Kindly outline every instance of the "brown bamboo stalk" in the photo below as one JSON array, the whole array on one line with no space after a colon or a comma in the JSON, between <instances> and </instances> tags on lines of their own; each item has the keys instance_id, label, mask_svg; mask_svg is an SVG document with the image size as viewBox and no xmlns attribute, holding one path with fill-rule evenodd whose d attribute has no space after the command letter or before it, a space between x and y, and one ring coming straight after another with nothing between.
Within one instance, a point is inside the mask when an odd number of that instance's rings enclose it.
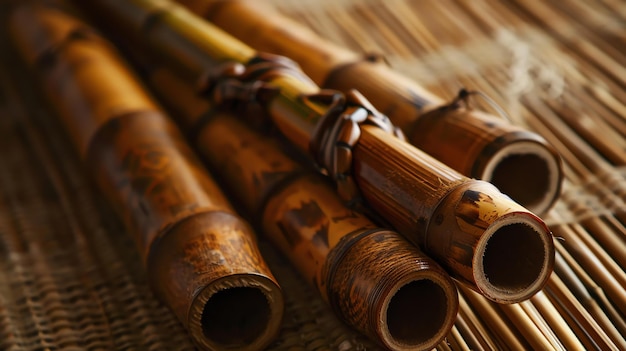
<instances>
[{"instance_id":1,"label":"brown bamboo stalk","mask_svg":"<svg viewBox=\"0 0 626 351\"><path fill-rule=\"evenodd\" d=\"M306 279L314 284L325 299L343 320L387 348L395 350L418 350L431 349L441 342L453 325L458 306L456 287L442 268L395 232L377 227L362 215L346 208L325 179L321 175L306 171L281 151L282 146L255 132L232 116L214 111L214 107L194 95L194 91L166 70L153 70L150 76L151 84L167 104L180 115L182 124L197 135L196 146L221 176L238 199L253 216L259 219L264 232L271 240L294 264ZM203 116L213 115L210 120L199 123Z\"/></svg>"},{"instance_id":2,"label":"brown bamboo stalk","mask_svg":"<svg viewBox=\"0 0 626 351\"><path fill-rule=\"evenodd\" d=\"M287 56L299 63L315 82L325 87L346 91L356 88L403 130L414 145L465 175L489 181L532 211L542 214L552 205L559 193L561 173L559 158L542 137L515 126L502 119L474 110L463 108L461 104L444 107L444 102L417 84L394 72L384 65L366 61L356 54L322 40L296 23L275 13L258 1L219 1L209 4L208 0L178 1L257 49Z\"/></svg>"},{"instance_id":3,"label":"brown bamboo stalk","mask_svg":"<svg viewBox=\"0 0 626 351\"><path fill-rule=\"evenodd\" d=\"M133 36L141 36L153 51L184 72L199 77L204 73L206 86L213 87L212 98L224 100L232 92L233 97L250 96L251 92L245 89L259 88L252 91L275 125L287 139L302 151L306 152L339 183L339 192L354 196L358 191L371 207L414 243L420 246L458 279L497 302L514 302L524 300L539 290L549 275L553 258L553 245L549 232L540 219L502 194L490 184L466 178L412 146L394 137L385 117L380 115L356 92L346 95L336 92L322 91L282 58L269 58L256 52L212 25L167 1L134 0L130 1L92 1L85 5L99 10L100 14L117 14L116 27L135 29ZM214 79L216 67L230 64L231 74L247 65L248 72L240 80ZM359 127L356 121L362 118L382 123L385 128L364 123Z\"/></svg>"},{"instance_id":4,"label":"brown bamboo stalk","mask_svg":"<svg viewBox=\"0 0 626 351\"><path fill-rule=\"evenodd\" d=\"M444 342L443 342L438 345L437 346L434 350L441 351L452 351L453 349L452 350L451 346Z\"/></svg>"},{"instance_id":5,"label":"brown bamboo stalk","mask_svg":"<svg viewBox=\"0 0 626 351\"><path fill-rule=\"evenodd\" d=\"M257 350L268 345L279 330L283 307L282 293L259 253L253 233L248 224L235 214L217 186L193 155L177 128L169 121L143 89L114 51L86 25L69 15L49 7L25 6L15 10L10 19L11 34L23 58L31 69L39 75L43 90L58 113L76 148L100 188L124 220L127 230L133 234L153 288L159 297L170 307L190 333L197 346L208 349Z\"/></svg>"}]
</instances>

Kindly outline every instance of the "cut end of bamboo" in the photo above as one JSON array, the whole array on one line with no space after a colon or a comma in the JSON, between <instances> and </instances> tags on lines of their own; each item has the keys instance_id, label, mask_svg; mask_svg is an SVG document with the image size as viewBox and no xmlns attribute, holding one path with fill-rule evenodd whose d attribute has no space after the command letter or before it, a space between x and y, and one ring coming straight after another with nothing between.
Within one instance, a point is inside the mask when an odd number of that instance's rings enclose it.
<instances>
[{"instance_id":1,"label":"cut end of bamboo","mask_svg":"<svg viewBox=\"0 0 626 351\"><path fill-rule=\"evenodd\" d=\"M449 322L454 320L458 306L456 302L456 296L450 296L452 292L456 295L456 289L447 282L437 277L417 277L408 278L395 286L388 295L383 305L381 316L384 320L381 338L385 346L393 350L423 350L432 349L443 340L452 326Z\"/></svg>"},{"instance_id":2,"label":"cut end of bamboo","mask_svg":"<svg viewBox=\"0 0 626 351\"><path fill-rule=\"evenodd\" d=\"M346 322L390 350L430 350L442 341L453 326L458 309L458 296L455 284L443 268L396 232L385 230L376 230L364 236L359 235L355 242L351 240L343 240L333 252L338 255L332 264L326 266L329 271L328 295L331 305ZM342 249L341 245L347 245L347 249Z\"/></svg>"},{"instance_id":3,"label":"cut end of bamboo","mask_svg":"<svg viewBox=\"0 0 626 351\"><path fill-rule=\"evenodd\" d=\"M498 303L516 303L529 299L544 286L553 269L554 261L554 247L551 234L543 222L531 213L523 212L512 212L499 218L490 225L479 241L474 254L473 273L479 291L486 297Z\"/></svg>"},{"instance_id":4,"label":"cut end of bamboo","mask_svg":"<svg viewBox=\"0 0 626 351\"><path fill-rule=\"evenodd\" d=\"M553 269L555 250L551 232L541 219L503 194L492 184L477 180L468 180L449 192L433 214L424 239L424 249L444 266L451 275L494 302L503 303L518 303L529 298L542 288Z\"/></svg>"},{"instance_id":5,"label":"cut end of bamboo","mask_svg":"<svg viewBox=\"0 0 626 351\"><path fill-rule=\"evenodd\" d=\"M189 327L190 333L197 345L204 349L248 351L264 349L274 340L280 329L283 310L283 298L279 287L273 280L261 275L244 274L221 279L203 289L196 297L191 307L189 318Z\"/></svg>"},{"instance_id":6,"label":"cut end of bamboo","mask_svg":"<svg viewBox=\"0 0 626 351\"><path fill-rule=\"evenodd\" d=\"M556 154L547 149L544 144L532 142L515 142L502 147L489 159L480 178L492 183L501 191L534 213L543 214L549 210L556 200L560 192L562 175L561 174L560 160Z\"/></svg>"}]
</instances>

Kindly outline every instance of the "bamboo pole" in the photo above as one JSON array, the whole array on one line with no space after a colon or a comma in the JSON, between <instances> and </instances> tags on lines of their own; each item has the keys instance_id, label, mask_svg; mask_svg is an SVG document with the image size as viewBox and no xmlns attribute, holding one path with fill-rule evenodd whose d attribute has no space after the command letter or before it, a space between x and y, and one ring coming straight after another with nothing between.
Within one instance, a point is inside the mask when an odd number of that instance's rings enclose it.
<instances>
[{"instance_id":1,"label":"bamboo pole","mask_svg":"<svg viewBox=\"0 0 626 351\"><path fill-rule=\"evenodd\" d=\"M337 181L339 191L348 199L355 199L360 194L368 204L399 231L433 257L458 279L496 302L516 302L526 299L539 290L549 275L553 259L553 245L549 231L540 219L502 194L490 184L465 177L392 135L394 128L360 94L353 92L346 95L332 91L321 91L286 59L262 55L210 24L168 1L114 1L93 1L83 4L102 14L116 15L116 27L130 30L160 56L179 69L180 74L198 77L204 74L203 87L209 87L211 97L224 103L246 104L239 98L254 96L283 135L302 151L306 152ZM240 79L227 78L238 74Z\"/></svg>"},{"instance_id":2,"label":"bamboo pole","mask_svg":"<svg viewBox=\"0 0 626 351\"><path fill-rule=\"evenodd\" d=\"M155 292L173 311L188 330L198 346L207 349L257 350L268 345L278 332L284 307L281 290L259 253L253 233L248 224L235 213L217 186L193 155L180 133L145 92L114 51L86 25L74 18L53 8L41 6L22 6L13 11L9 23L12 36L24 60L39 77L44 91L97 184L125 222L127 230L133 234Z\"/></svg>"},{"instance_id":3,"label":"bamboo pole","mask_svg":"<svg viewBox=\"0 0 626 351\"><path fill-rule=\"evenodd\" d=\"M163 69L153 69L149 75L152 86L180 118L181 124L196 135L195 144L212 168L216 170L235 196L261 225L265 234L296 266L307 281L313 282L324 298L344 321L387 348L394 350L423 350L433 348L443 340L452 327L458 307L456 287L442 268L395 232L377 227L362 215L345 207L330 186L328 181L312 170L306 171L281 151L282 146L252 130L233 116L215 111L215 107L194 96L194 91L173 74ZM199 125L199 120L208 115L213 117Z\"/></svg>"},{"instance_id":4,"label":"bamboo pole","mask_svg":"<svg viewBox=\"0 0 626 351\"><path fill-rule=\"evenodd\" d=\"M561 174L559 157L542 137L515 126L505 120L469 108L458 101L448 104L420 86L378 62L369 62L357 54L323 40L293 21L281 16L260 1L240 1L178 0L183 4L257 49L293 58L313 80L324 87L346 91L354 88L359 90L379 109L406 133L411 143L464 175L492 182L501 190L532 211L540 214L546 212L557 198L560 187ZM405 6L403 2L394 2L394 8ZM343 18L338 22L345 25L351 18ZM354 28L350 33L360 32ZM377 26L381 31L385 26Z\"/></svg>"}]
</instances>

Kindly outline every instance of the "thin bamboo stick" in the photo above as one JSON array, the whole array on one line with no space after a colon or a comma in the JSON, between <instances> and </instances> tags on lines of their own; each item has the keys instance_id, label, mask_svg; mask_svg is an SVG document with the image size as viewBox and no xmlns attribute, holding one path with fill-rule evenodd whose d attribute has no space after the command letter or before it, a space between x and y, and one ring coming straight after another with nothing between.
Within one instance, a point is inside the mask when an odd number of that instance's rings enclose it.
<instances>
[{"instance_id":1,"label":"thin bamboo stick","mask_svg":"<svg viewBox=\"0 0 626 351\"><path fill-rule=\"evenodd\" d=\"M620 310L622 314L626 314L626 296L624 293L624 288L620 282L610 272L584 243L580 239L572 229L568 226L562 225L554 228L555 234L565 238L563 244L576 260L603 289L611 300L616 308Z\"/></svg>"},{"instance_id":2,"label":"thin bamboo stick","mask_svg":"<svg viewBox=\"0 0 626 351\"><path fill-rule=\"evenodd\" d=\"M360 95L321 91L292 66L281 58L268 59L210 24L168 1L92 1L83 5L99 10L100 14L117 14L119 27L129 29L153 50L186 75L198 77L204 73L214 98L228 100L228 92L241 91L229 97L251 96L246 87L256 88L256 97L281 133L301 150L309 153L339 183L339 191L349 196L359 192L371 207L414 243L420 246L457 278L495 301L512 302L524 300L539 290L549 275L553 258L553 245L549 232L540 219L513 202L488 183L468 179L390 134L393 129ZM219 65L230 65L230 73L235 73L247 65L242 80L212 79ZM359 127L358 121L369 121Z\"/></svg>"},{"instance_id":3,"label":"thin bamboo stick","mask_svg":"<svg viewBox=\"0 0 626 351\"><path fill-rule=\"evenodd\" d=\"M446 339L450 345L450 346L453 350L460 351L470 351L469 347L463 338L461 334L456 326L453 326L447 338Z\"/></svg>"},{"instance_id":4,"label":"thin bamboo stick","mask_svg":"<svg viewBox=\"0 0 626 351\"><path fill-rule=\"evenodd\" d=\"M498 341L498 345L489 345L488 349L496 349L504 347L508 347L519 350L527 348L526 340L519 337L514 331L515 326L504 318L500 315L497 309L492 303L469 290L461 288L461 295L466 299L469 304L466 308L467 309L473 308L476 312L492 331L497 331L492 337Z\"/></svg>"},{"instance_id":5,"label":"thin bamboo stick","mask_svg":"<svg viewBox=\"0 0 626 351\"><path fill-rule=\"evenodd\" d=\"M556 335L554 330L551 329L547 322L539 312L533 303L528 300L517 304L525 313L528 317L534 324L537 330L539 330L555 349L568 350L563 345L563 344ZM582 346L581 344L576 346Z\"/></svg>"},{"instance_id":6,"label":"thin bamboo stick","mask_svg":"<svg viewBox=\"0 0 626 351\"><path fill-rule=\"evenodd\" d=\"M586 305L591 304L594 300L601 304L603 310L610 314L612 322L619 326L616 321L623 320L619 312L615 310L613 304L609 299L601 286L597 284L589 274L566 249L562 244L556 242L559 256L566 262L558 267L558 273L563 281L569 284L570 292L576 295L580 302ZM578 283L583 284L585 290L581 290ZM571 275L570 270L575 274Z\"/></svg>"},{"instance_id":7,"label":"thin bamboo stick","mask_svg":"<svg viewBox=\"0 0 626 351\"><path fill-rule=\"evenodd\" d=\"M543 290L534 295L530 300L558 337L566 350L581 350L585 348L572 329L567 324L558 311L546 296Z\"/></svg>"},{"instance_id":8,"label":"thin bamboo stick","mask_svg":"<svg viewBox=\"0 0 626 351\"><path fill-rule=\"evenodd\" d=\"M134 235L151 283L157 294L170 307L190 333L196 344L206 349L225 348L236 350L255 350L267 346L278 332L284 306L281 291L259 253L253 232L243 219L237 216L214 182L200 165L176 128L163 114L134 78L114 51L85 25L76 19L53 8L24 5L12 13L9 23L12 36L23 58L32 70L39 75L43 90L56 110L74 145L103 192L125 222L127 230Z\"/></svg>"},{"instance_id":9,"label":"thin bamboo stick","mask_svg":"<svg viewBox=\"0 0 626 351\"><path fill-rule=\"evenodd\" d=\"M546 290L550 296L554 299L556 305L564 311L562 314L564 317L573 319L580 327L582 331L588 335L595 344L597 349L602 350L618 350L618 348L587 311L582 306L567 288L558 276L554 275L549 281Z\"/></svg>"},{"instance_id":10,"label":"thin bamboo stick","mask_svg":"<svg viewBox=\"0 0 626 351\"><path fill-rule=\"evenodd\" d=\"M572 268L567 263L564 257L560 253L556 255L555 272L567 287L572 294L585 308L594 318L612 340L622 349L626 348L626 341L623 336L626 329L624 322L617 312L613 310L612 305L605 302L605 308L610 308L613 312L608 314L613 318L609 318L605 312L601 308L598 301L592 297L590 293L578 277Z\"/></svg>"},{"instance_id":11,"label":"thin bamboo stick","mask_svg":"<svg viewBox=\"0 0 626 351\"><path fill-rule=\"evenodd\" d=\"M524 335L525 340L529 343L534 350L548 350L561 349L554 345L545 337L545 335L538 330L536 326L519 304L511 304L509 305L502 305L501 309L513 323L516 328Z\"/></svg>"},{"instance_id":12,"label":"thin bamboo stick","mask_svg":"<svg viewBox=\"0 0 626 351\"><path fill-rule=\"evenodd\" d=\"M479 317L475 313L462 293L459 296L459 314L457 317L457 324L465 339L473 350L491 350L498 349L498 345L494 339L493 335L489 332L488 328L484 325Z\"/></svg>"}]
</instances>

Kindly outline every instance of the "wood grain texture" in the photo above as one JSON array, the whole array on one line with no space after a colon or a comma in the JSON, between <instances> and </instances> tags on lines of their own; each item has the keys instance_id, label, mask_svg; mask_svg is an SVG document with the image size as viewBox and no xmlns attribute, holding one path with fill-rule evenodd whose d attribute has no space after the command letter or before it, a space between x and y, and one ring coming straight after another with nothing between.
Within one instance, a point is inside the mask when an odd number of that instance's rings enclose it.
<instances>
[{"instance_id":1,"label":"wood grain texture","mask_svg":"<svg viewBox=\"0 0 626 351\"><path fill-rule=\"evenodd\" d=\"M133 234L148 271L154 289L190 331L198 346L209 349L255 350L267 345L278 330L283 308L282 293L258 250L253 231L233 210L219 188L200 164L176 127L159 109L108 44L94 33L84 24L55 9L25 6L17 9L10 23L13 36L32 69L39 74L46 94L54 106L93 178L125 223L128 231ZM230 311L212 310L213 299L220 299L224 305L233 307ZM228 320L229 313L252 321ZM241 307L241 298L252 301L244 311ZM233 299L230 295L243 296Z\"/></svg>"}]
</instances>

